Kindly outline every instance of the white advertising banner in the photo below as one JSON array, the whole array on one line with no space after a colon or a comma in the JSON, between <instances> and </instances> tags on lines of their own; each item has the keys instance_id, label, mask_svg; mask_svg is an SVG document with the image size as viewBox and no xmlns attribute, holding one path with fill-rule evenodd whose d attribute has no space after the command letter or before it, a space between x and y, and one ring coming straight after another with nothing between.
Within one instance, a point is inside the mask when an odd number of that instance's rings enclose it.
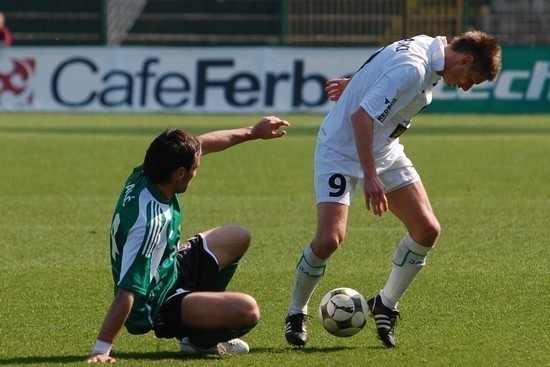
<instances>
[{"instance_id":1,"label":"white advertising banner","mask_svg":"<svg viewBox=\"0 0 550 367\"><path fill-rule=\"evenodd\" d=\"M327 79L352 75L375 52L376 48L304 48L250 47L189 48L130 47L13 47L0 49L0 111L46 112L195 113L326 113L332 104L323 90ZM496 81L475 86L468 92L447 88L440 82L434 90L434 101L427 110L434 112L519 113L550 113L550 47L529 48L509 47L503 50L504 69Z\"/></svg>"},{"instance_id":2,"label":"white advertising banner","mask_svg":"<svg viewBox=\"0 0 550 367\"><path fill-rule=\"evenodd\" d=\"M6 111L115 112L227 113L306 112L324 112L331 108L323 88L327 79L352 74L375 49L302 49L280 48L138 48L78 47L44 48L0 48L0 109Z\"/></svg>"}]
</instances>

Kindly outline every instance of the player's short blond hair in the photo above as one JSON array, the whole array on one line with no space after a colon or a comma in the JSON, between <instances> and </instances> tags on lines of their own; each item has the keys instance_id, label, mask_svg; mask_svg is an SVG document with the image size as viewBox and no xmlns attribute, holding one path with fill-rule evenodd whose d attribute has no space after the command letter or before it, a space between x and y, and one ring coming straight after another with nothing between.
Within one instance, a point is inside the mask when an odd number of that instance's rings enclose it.
<instances>
[{"instance_id":1,"label":"player's short blond hair","mask_svg":"<svg viewBox=\"0 0 550 367\"><path fill-rule=\"evenodd\" d=\"M452 50L459 53L464 53L473 56L474 60L471 69L484 75L487 80L492 81L497 77L501 70L501 48L495 37L484 32L480 31L468 31L454 38L451 43Z\"/></svg>"}]
</instances>

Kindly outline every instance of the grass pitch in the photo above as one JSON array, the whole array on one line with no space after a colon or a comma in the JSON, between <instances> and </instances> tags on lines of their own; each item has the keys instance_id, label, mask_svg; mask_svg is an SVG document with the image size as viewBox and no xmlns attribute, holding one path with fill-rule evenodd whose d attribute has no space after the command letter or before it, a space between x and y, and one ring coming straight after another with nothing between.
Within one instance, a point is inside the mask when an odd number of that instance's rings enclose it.
<instances>
[{"instance_id":1,"label":"grass pitch","mask_svg":"<svg viewBox=\"0 0 550 367\"><path fill-rule=\"evenodd\" d=\"M376 338L372 319L361 333L345 340L326 334L316 318L316 307L325 291L342 285L357 289L367 297L381 289L389 272L391 254L405 230L390 214L378 219L366 211L360 194L351 207L348 235L342 249L333 256L325 277L311 300L310 342L305 349L293 349L284 342L284 324L295 263L316 229L312 180L312 155L320 115L281 116L293 123L282 140L250 142L204 158L198 175L180 201L185 209L183 231L189 236L203 229L229 223L245 224L252 231L253 243L230 286L232 290L246 291L257 299L263 312L260 324L245 338L252 347L249 356L181 358L174 341L155 339L153 335L133 336L123 331L116 340L113 354L122 366L456 366L550 366L549 310L550 268L549 258L550 174L550 123L547 116L425 115L416 118L412 129L401 137L407 153L420 172L444 231L437 246L428 258L427 265L401 302L402 318L397 326L398 348L386 350ZM85 115L42 115L0 114L0 207L0 366L81 366L89 353L113 295L109 263L109 228L113 207L124 182L134 166L140 164L149 142L166 127L180 127L197 134L213 129L238 127L255 121L261 116Z\"/></svg>"}]
</instances>

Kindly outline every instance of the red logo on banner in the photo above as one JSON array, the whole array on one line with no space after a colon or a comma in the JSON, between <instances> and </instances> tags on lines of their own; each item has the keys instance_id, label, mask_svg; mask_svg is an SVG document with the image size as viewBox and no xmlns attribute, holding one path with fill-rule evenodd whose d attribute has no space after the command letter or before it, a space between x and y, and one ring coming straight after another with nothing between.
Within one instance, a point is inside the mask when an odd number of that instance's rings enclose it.
<instances>
[{"instance_id":1,"label":"red logo on banner","mask_svg":"<svg viewBox=\"0 0 550 367\"><path fill-rule=\"evenodd\" d=\"M33 95L33 90L31 81L35 71L35 58L0 58L0 107L23 107L32 105Z\"/></svg>"}]
</instances>

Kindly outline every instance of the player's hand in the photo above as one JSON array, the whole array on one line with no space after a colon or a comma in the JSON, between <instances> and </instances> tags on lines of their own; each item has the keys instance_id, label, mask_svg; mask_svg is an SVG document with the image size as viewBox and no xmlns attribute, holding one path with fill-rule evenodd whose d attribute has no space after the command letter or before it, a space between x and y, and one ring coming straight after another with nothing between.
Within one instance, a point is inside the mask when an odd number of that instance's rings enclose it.
<instances>
[{"instance_id":1,"label":"player's hand","mask_svg":"<svg viewBox=\"0 0 550 367\"><path fill-rule=\"evenodd\" d=\"M290 126L290 123L275 116L268 116L261 119L257 124L252 127L252 133L255 138L264 139L264 140L282 137L286 134L286 130L279 129L284 126Z\"/></svg>"},{"instance_id":2,"label":"player's hand","mask_svg":"<svg viewBox=\"0 0 550 367\"><path fill-rule=\"evenodd\" d=\"M375 174L364 178L364 191L367 210L372 210L374 215L381 216L388 211L388 202L385 193L385 187L379 177Z\"/></svg>"},{"instance_id":3,"label":"player's hand","mask_svg":"<svg viewBox=\"0 0 550 367\"><path fill-rule=\"evenodd\" d=\"M328 80L325 86L325 90L328 96L331 101L337 101L340 97L346 87L351 79L352 78L337 78L339 79L334 79Z\"/></svg>"},{"instance_id":4,"label":"player's hand","mask_svg":"<svg viewBox=\"0 0 550 367\"><path fill-rule=\"evenodd\" d=\"M93 363L115 363L115 358L112 357L107 354L94 354L87 358L86 362L90 364Z\"/></svg>"}]
</instances>

